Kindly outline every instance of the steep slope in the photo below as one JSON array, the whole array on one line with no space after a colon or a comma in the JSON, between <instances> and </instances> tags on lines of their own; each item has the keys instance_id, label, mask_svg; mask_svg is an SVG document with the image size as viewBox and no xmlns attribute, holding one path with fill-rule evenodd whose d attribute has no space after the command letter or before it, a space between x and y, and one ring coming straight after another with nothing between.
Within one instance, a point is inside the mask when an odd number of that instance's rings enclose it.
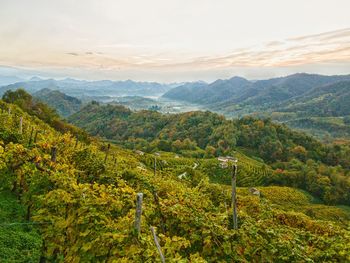
<instances>
[{"instance_id":1,"label":"steep slope","mask_svg":"<svg viewBox=\"0 0 350 263\"><path fill-rule=\"evenodd\" d=\"M241 93L245 87L252 83L243 78L238 77L234 77L227 80L216 80L215 82L208 84L200 82L196 83L186 84L182 86L174 88L163 95L163 97L167 98L181 100L201 104L210 104L224 101Z\"/></svg>"},{"instance_id":2,"label":"steep slope","mask_svg":"<svg viewBox=\"0 0 350 263\"><path fill-rule=\"evenodd\" d=\"M234 77L227 80L218 80L210 84L205 88L203 93L199 95L199 99L197 102L201 104L211 104L224 101L238 96L243 92L245 92L245 87L249 86L250 82L243 78L238 77Z\"/></svg>"},{"instance_id":3,"label":"steep slope","mask_svg":"<svg viewBox=\"0 0 350 263\"><path fill-rule=\"evenodd\" d=\"M280 122L282 122L293 128L296 128L307 132L323 140L327 141L335 139L350 139L350 125L346 120L350 114L350 81L346 81L318 87L317 87L307 92L301 96L297 96L282 103L280 103L275 107L270 109L266 109L267 113L257 113L257 115L262 116L269 117Z\"/></svg>"},{"instance_id":4,"label":"steep slope","mask_svg":"<svg viewBox=\"0 0 350 263\"><path fill-rule=\"evenodd\" d=\"M227 120L222 116L208 112L192 112L180 114L168 115L150 111L133 112L121 106L101 105L95 103L88 105L77 113L72 115L68 120L90 133L132 149L138 149L148 152L160 151L175 152L185 157L198 158L205 158L223 155L234 155L240 152L260 162L271 165L275 170L269 178L268 183L272 183L297 186L307 190L322 199L331 203L335 201L346 204L350 203L350 195L342 193L350 188L349 172L350 166L350 161L348 157L350 153L350 147L345 145L341 147L337 145L325 145L305 134L293 131L283 125L276 124L267 119L261 120L248 117L237 120ZM339 195L330 195L330 188L334 190L339 187ZM304 177L310 177L310 181L305 183ZM338 172L333 166L343 167ZM323 186L321 177L328 182ZM319 185L316 189L314 184Z\"/></svg>"},{"instance_id":5,"label":"steep slope","mask_svg":"<svg viewBox=\"0 0 350 263\"><path fill-rule=\"evenodd\" d=\"M302 96L314 89L326 85L333 84L340 81L350 80L350 75L338 76L327 76L308 74L303 73L301 74L296 74L281 78L253 82L251 86L238 97L234 97L220 103L210 106L214 109L228 114L232 111L234 111L238 103L240 110L241 108L244 113L262 110L272 111L271 110L291 99Z\"/></svg>"},{"instance_id":6,"label":"steep slope","mask_svg":"<svg viewBox=\"0 0 350 263\"><path fill-rule=\"evenodd\" d=\"M236 261L251 262L334 261L345 262L350 260L349 233L346 224L350 216L346 209L315 204L311 197L300 190L283 187L259 187L261 197L253 195L245 188L237 188L239 229L232 229L232 209L230 205L231 187L209 183L205 176L192 167L191 177L182 179L165 169L154 172L152 163L145 160L154 160L154 155L139 155L112 145L108 147L99 141L89 144L78 142L68 134L61 134L35 117L27 114L14 105L0 102L0 156L1 180L7 183L1 184L10 190L27 209L28 223L32 223L38 227L45 244L42 248L42 259L51 262L97 261L102 262L122 261L129 262L155 262L160 259L149 227L155 227L161 248L167 261L186 262L226 262ZM136 193L143 192L143 205L140 233L135 228ZM37 131L46 131L39 134L35 142L31 140L31 127ZM19 133L19 117L24 119L24 129ZM156 167L168 159L157 156ZM56 158L52 158L52 152L56 152Z\"/></svg>"},{"instance_id":7,"label":"steep slope","mask_svg":"<svg viewBox=\"0 0 350 263\"><path fill-rule=\"evenodd\" d=\"M326 76L311 74L300 73L284 77L265 80L260 80L252 82L242 78L236 77L226 80L218 80L210 84L206 84L186 85L174 88L163 95L164 97L181 100L205 105L209 108L229 115L241 113L248 113L264 109L271 109L292 98L301 96L318 87L333 84L337 82L350 80L350 75L338 76Z\"/></svg>"},{"instance_id":8,"label":"steep slope","mask_svg":"<svg viewBox=\"0 0 350 263\"><path fill-rule=\"evenodd\" d=\"M162 97L171 99L178 100L186 101L195 103L197 99L197 97L208 84L204 82L196 82L192 83L186 83L177 87L173 88L165 93Z\"/></svg>"},{"instance_id":9,"label":"steep slope","mask_svg":"<svg viewBox=\"0 0 350 263\"><path fill-rule=\"evenodd\" d=\"M198 87L185 86L172 89L162 96L197 103L210 110L221 113L228 117L239 117L251 114L262 117L270 117L274 120L285 123L290 127L300 129L323 140L329 140L329 138L341 138L350 139L349 125L343 123L341 119L336 122L331 123L326 119L321 119L318 117L345 117L350 115L350 97L349 89L350 75L336 76L326 76L311 74L300 73L284 77L265 80L251 81L242 80L238 78L235 83L230 80L219 80L210 84L202 84Z\"/></svg>"},{"instance_id":10,"label":"steep slope","mask_svg":"<svg viewBox=\"0 0 350 263\"><path fill-rule=\"evenodd\" d=\"M78 99L74 97L69 96L57 90L43 89L33 93L33 96L41 101L45 102L47 104L58 112L60 116L65 117L66 117L78 111L82 106L82 102Z\"/></svg>"},{"instance_id":11,"label":"steep slope","mask_svg":"<svg viewBox=\"0 0 350 263\"><path fill-rule=\"evenodd\" d=\"M283 111L301 113L305 116L332 117L343 116L350 115L350 81L346 81L344 82L340 82L325 86L317 87L306 93L301 97L297 97L289 101L281 110Z\"/></svg>"},{"instance_id":12,"label":"steep slope","mask_svg":"<svg viewBox=\"0 0 350 263\"><path fill-rule=\"evenodd\" d=\"M5 102L15 104L22 108L22 110L30 114L35 116L49 124L56 129L62 132L69 132L80 138L82 140L88 140L88 136L85 132L80 129L69 124L64 120L57 114L56 110L51 108L43 102L35 100L29 93L22 89L19 89L15 91L7 90L2 98Z\"/></svg>"}]
</instances>

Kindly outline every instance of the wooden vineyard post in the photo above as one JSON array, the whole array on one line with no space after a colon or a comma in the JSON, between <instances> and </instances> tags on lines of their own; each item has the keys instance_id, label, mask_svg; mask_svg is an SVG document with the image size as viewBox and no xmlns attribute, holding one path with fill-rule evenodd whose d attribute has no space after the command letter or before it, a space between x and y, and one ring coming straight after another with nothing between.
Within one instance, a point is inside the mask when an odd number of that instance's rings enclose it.
<instances>
[{"instance_id":1,"label":"wooden vineyard post","mask_svg":"<svg viewBox=\"0 0 350 263\"><path fill-rule=\"evenodd\" d=\"M113 155L113 166L115 170L116 173L118 173L117 160L117 159L116 155Z\"/></svg>"},{"instance_id":2,"label":"wooden vineyard post","mask_svg":"<svg viewBox=\"0 0 350 263\"><path fill-rule=\"evenodd\" d=\"M156 235L154 228L151 225L150 229L155 243L162 263L165 263L165 258L162 252L161 248L159 244L159 241Z\"/></svg>"},{"instance_id":3,"label":"wooden vineyard post","mask_svg":"<svg viewBox=\"0 0 350 263\"><path fill-rule=\"evenodd\" d=\"M28 146L31 146L33 133L34 131L34 127L32 127L29 139Z\"/></svg>"},{"instance_id":4,"label":"wooden vineyard post","mask_svg":"<svg viewBox=\"0 0 350 263\"><path fill-rule=\"evenodd\" d=\"M36 131L34 137L34 141L33 139L34 145L36 143L37 139L37 138L39 131Z\"/></svg>"},{"instance_id":5,"label":"wooden vineyard post","mask_svg":"<svg viewBox=\"0 0 350 263\"><path fill-rule=\"evenodd\" d=\"M11 113L11 108L9 106L8 111L9 116Z\"/></svg>"},{"instance_id":6,"label":"wooden vineyard post","mask_svg":"<svg viewBox=\"0 0 350 263\"><path fill-rule=\"evenodd\" d=\"M165 234L166 231L165 220L164 216L161 210L159 199L159 197L156 191L154 189L153 194L154 200L156 204L157 208L158 211L157 211L160 217L161 229L163 234Z\"/></svg>"},{"instance_id":7,"label":"wooden vineyard post","mask_svg":"<svg viewBox=\"0 0 350 263\"><path fill-rule=\"evenodd\" d=\"M156 176L156 160L157 160L155 156L154 158L154 176Z\"/></svg>"},{"instance_id":8,"label":"wooden vineyard post","mask_svg":"<svg viewBox=\"0 0 350 263\"><path fill-rule=\"evenodd\" d=\"M56 147L52 147L51 152L51 160L52 162L56 162L57 156L57 148Z\"/></svg>"},{"instance_id":9,"label":"wooden vineyard post","mask_svg":"<svg viewBox=\"0 0 350 263\"><path fill-rule=\"evenodd\" d=\"M117 169L117 158L114 154L114 158L113 163L115 168Z\"/></svg>"},{"instance_id":10,"label":"wooden vineyard post","mask_svg":"<svg viewBox=\"0 0 350 263\"><path fill-rule=\"evenodd\" d=\"M78 144L79 140L78 142L78 136L76 136L76 140L74 148L77 148Z\"/></svg>"},{"instance_id":11,"label":"wooden vineyard post","mask_svg":"<svg viewBox=\"0 0 350 263\"><path fill-rule=\"evenodd\" d=\"M141 228L141 223L142 207L143 197L143 193L137 193L136 205L135 220L135 230L138 236L139 234L140 236Z\"/></svg>"},{"instance_id":12,"label":"wooden vineyard post","mask_svg":"<svg viewBox=\"0 0 350 263\"><path fill-rule=\"evenodd\" d=\"M237 164L233 164L232 167L232 200L233 218L233 227L234 229L238 229L237 218L237 203L236 192L236 188L237 170Z\"/></svg>"},{"instance_id":13,"label":"wooden vineyard post","mask_svg":"<svg viewBox=\"0 0 350 263\"><path fill-rule=\"evenodd\" d=\"M21 115L20 119L19 128L19 133L22 134L23 130L23 118Z\"/></svg>"},{"instance_id":14,"label":"wooden vineyard post","mask_svg":"<svg viewBox=\"0 0 350 263\"><path fill-rule=\"evenodd\" d=\"M110 148L110 144L108 144L106 153L104 161L106 163L109 152Z\"/></svg>"}]
</instances>

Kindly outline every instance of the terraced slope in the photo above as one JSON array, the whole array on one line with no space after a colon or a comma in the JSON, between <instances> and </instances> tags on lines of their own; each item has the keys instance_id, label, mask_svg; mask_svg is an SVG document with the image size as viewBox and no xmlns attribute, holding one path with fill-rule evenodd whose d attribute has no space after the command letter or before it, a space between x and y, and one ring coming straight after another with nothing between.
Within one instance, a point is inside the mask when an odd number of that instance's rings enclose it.
<instances>
[{"instance_id":1,"label":"terraced slope","mask_svg":"<svg viewBox=\"0 0 350 263\"><path fill-rule=\"evenodd\" d=\"M157 160L157 166L161 172L154 173L152 166L153 156L143 155L95 140L89 144L78 142L69 134L61 134L38 119L23 112L15 106L0 102L0 106L5 110L0 112L0 153L1 185L13 194L25 208L28 221L38 223L43 242L42 255L49 262L158 262L159 257L150 228L155 227L162 251L169 262L260 262L264 260L270 262L317 262L332 261L345 262L350 260L350 238L348 226L348 215L346 209L315 204L309 196L296 189L276 187L258 187L262 194L261 198L250 194L247 188L238 188L238 208L239 230L232 229L232 209L230 205L231 191L228 185L209 183L210 174L204 170L205 162L215 162L214 158L201 160L174 157L161 153ZM135 228L136 193L143 193L143 205L140 233ZM189 177L179 178L177 172L182 169L188 169ZM259 168L259 164L247 159L247 165ZM23 129L20 133L20 117L23 117ZM246 157L239 155L243 165ZM36 131L40 131L35 138Z\"/></svg>"}]
</instances>

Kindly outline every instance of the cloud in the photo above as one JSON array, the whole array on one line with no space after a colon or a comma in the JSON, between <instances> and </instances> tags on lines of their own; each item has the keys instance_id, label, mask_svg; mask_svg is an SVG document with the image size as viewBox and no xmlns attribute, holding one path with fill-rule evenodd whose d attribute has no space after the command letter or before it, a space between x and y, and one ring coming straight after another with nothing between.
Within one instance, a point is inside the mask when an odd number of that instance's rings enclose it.
<instances>
[{"instance_id":1,"label":"cloud","mask_svg":"<svg viewBox=\"0 0 350 263\"><path fill-rule=\"evenodd\" d=\"M42 52L27 52L17 56L16 63L9 57L0 57L2 64L35 68L49 68L64 72L68 70L81 72L85 71L103 75L107 72L109 76L113 76L113 72L120 74L124 71L128 78L135 76L139 73L144 77L148 74L169 76L174 73L178 78L181 74L199 76L199 72L215 74L222 72L227 74L233 70L240 70L240 72L267 71L276 71L286 69L309 69L311 64L315 68L320 69L331 67L338 69L343 67L343 71L348 71L350 64L350 28L323 33L272 41L248 48L235 49L226 54L195 56L190 53L181 52L174 50L156 52L147 50L126 49L128 45L114 45L108 48L106 44L102 50L96 45L94 49L88 47L79 51L78 49L61 51L52 50L48 53Z\"/></svg>"},{"instance_id":2,"label":"cloud","mask_svg":"<svg viewBox=\"0 0 350 263\"><path fill-rule=\"evenodd\" d=\"M337 62L350 62L350 28L323 33L287 39L283 41L271 41L260 47L254 47L248 50L238 52L234 50L231 54L222 56L214 56L195 58L191 61L186 62L173 65L180 66L194 67L194 66L206 68L231 67L282 67L294 65L303 65L316 63Z\"/></svg>"},{"instance_id":3,"label":"cloud","mask_svg":"<svg viewBox=\"0 0 350 263\"><path fill-rule=\"evenodd\" d=\"M117 67L132 68L138 69L143 68L155 68L160 70L167 69L186 69L190 70L194 68L206 70L222 68L243 67L282 67L320 63L325 63L329 62L336 63L350 62L350 28L328 32L291 38L281 41L272 41L260 46L234 50L228 54L212 56L189 57L173 54L170 51L169 54L146 54L131 56L126 59L122 59L106 55L95 59L99 64L103 64L105 68L113 69Z\"/></svg>"},{"instance_id":4,"label":"cloud","mask_svg":"<svg viewBox=\"0 0 350 263\"><path fill-rule=\"evenodd\" d=\"M322 33L309 35L296 37L287 39L290 41L296 41L315 40L327 40L335 38L348 37L349 37L350 32L350 28L344 28L346 29L341 29Z\"/></svg>"},{"instance_id":5,"label":"cloud","mask_svg":"<svg viewBox=\"0 0 350 263\"><path fill-rule=\"evenodd\" d=\"M69 52L65 54L68 54L66 55L79 56L79 54L75 52Z\"/></svg>"}]
</instances>

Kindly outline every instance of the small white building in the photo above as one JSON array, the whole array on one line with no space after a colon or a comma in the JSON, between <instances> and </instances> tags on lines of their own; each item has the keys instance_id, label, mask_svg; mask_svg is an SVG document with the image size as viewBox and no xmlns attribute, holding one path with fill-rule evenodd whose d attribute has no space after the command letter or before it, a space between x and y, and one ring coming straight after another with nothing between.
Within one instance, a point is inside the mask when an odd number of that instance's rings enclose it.
<instances>
[{"instance_id":1,"label":"small white building","mask_svg":"<svg viewBox=\"0 0 350 263\"><path fill-rule=\"evenodd\" d=\"M136 150L135 153L142 156L144 155L144 152L140 151L141 150Z\"/></svg>"},{"instance_id":2,"label":"small white building","mask_svg":"<svg viewBox=\"0 0 350 263\"><path fill-rule=\"evenodd\" d=\"M187 172L185 172L179 175L178 176L179 180L180 179L186 178L187 174Z\"/></svg>"},{"instance_id":3,"label":"small white building","mask_svg":"<svg viewBox=\"0 0 350 263\"><path fill-rule=\"evenodd\" d=\"M220 168L228 168L229 163L237 163L238 161L239 160L235 158L230 156L221 156L216 159L220 162L219 164Z\"/></svg>"}]
</instances>

